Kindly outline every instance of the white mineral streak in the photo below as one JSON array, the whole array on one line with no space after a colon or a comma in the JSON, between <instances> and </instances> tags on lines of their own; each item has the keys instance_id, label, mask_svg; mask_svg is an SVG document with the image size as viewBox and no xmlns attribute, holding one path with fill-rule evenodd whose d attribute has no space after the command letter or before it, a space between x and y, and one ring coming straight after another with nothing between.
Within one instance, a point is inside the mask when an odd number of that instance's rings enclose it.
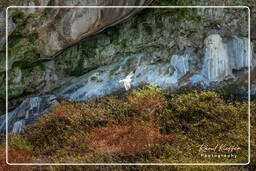
<instances>
[{"instance_id":1,"label":"white mineral streak","mask_svg":"<svg viewBox=\"0 0 256 171\"><path fill-rule=\"evenodd\" d=\"M249 53L248 43L248 39L246 38L242 38L235 36L234 36L232 40L232 41L229 42L226 47L227 49L228 54L230 58L231 64L232 69L240 69L246 67L248 67L249 61L249 57L250 59L250 64L252 67L252 47Z\"/></svg>"},{"instance_id":2,"label":"white mineral streak","mask_svg":"<svg viewBox=\"0 0 256 171\"><path fill-rule=\"evenodd\" d=\"M173 55L171 59L171 65L174 69L175 70L173 74L172 73L172 77L177 79L177 80L186 74L189 70L189 64L188 62L189 58L189 54L185 54L181 56L175 55Z\"/></svg>"},{"instance_id":3,"label":"white mineral streak","mask_svg":"<svg viewBox=\"0 0 256 171\"><path fill-rule=\"evenodd\" d=\"M210 81L216 81L223 80L226 76L231 75L232 75L232 70L230 66L228 54L223 42L221 36L217 34L211 34L213 35L208 36L205 41L206 51L205 51L203 67L202 74Z\"/></svg>"}]
</instances>

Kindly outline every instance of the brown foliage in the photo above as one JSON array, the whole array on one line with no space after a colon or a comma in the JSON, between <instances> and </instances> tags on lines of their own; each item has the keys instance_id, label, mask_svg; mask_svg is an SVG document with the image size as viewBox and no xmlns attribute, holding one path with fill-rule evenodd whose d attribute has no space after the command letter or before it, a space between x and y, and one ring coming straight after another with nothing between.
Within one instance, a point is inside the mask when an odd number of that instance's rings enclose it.
<instances>
[{"instance_id":1,"label":"brown foliage","mask_svg":"<svg viewBox=\"0 0 256 171\"><path fill-rule=\"evenodd\" d=\"M151 122L144 122L140 123L127 125L109 125L105 127L99 127L94 129L91 134L88 138L87 142L89 147L98 148L103 151L108 152L112 152L117 153L123 155L134 155L140 153L149 149L151 144L160 144L165 142L170 138L170 135L162 135L156 127L155 123Z\"/></svg>"},{"instance_id":2,"label":"brown foliage","mask_svg":"<svg viewBox=\"0 0 256 171\"><path fill-rule=\"evenodd\" d=\"M69 117L75 114L77 114L77 113L79 110L79 108L75 108L75 105L71 103L66 103L64 102L60 104L55 106L54 111L54 112L57 116L64 117Z\"/></svg>"},{"instance_id":3,"label":"brown foliage","mask_svg":"<svg viewBox=\"0 0 256 171\"><path fill-rule=\"evenodd\" d=\"M9 161L7 162L14 163L33 163L31 152L24 150L13 149L9 149L8 153L8 157ZM6 157L5 150L2 149L1 151L0 158L0 170L3 171L24 171L31 170L35 167L31 166L12 166L7 164L6 161Z\"/></svg>"}]
</instances>

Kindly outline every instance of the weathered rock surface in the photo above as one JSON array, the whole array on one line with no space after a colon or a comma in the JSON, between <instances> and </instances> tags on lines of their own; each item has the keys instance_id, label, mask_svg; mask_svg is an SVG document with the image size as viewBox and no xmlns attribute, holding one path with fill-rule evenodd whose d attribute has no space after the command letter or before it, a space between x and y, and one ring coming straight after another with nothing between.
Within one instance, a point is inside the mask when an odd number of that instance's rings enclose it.
<instances>
[{"instance_id":1,"label":"weathered rock surface","mask_svg":"<svg viewBox=\"0 0 256 171\"><path fill-rule=\"evenodd\" d=\"M50 76L51 82L49 85L47 80L49 80L48 74L48 68L44 66L44 62L48 60L53 59L56 54L62 50L76 43L85 37L89 36L123 20L140 10L133 8L124 8L120 9L114 8L71 8L53 9L25 8L21 9L13 8L8 8L8 24L9 42L8 69L9 67L11 77L16 77L16 74L20 74L21 78L19 82L10 80L10 98L19 96L22 94L29 94L39 92L43 93L54 88L51 84L57 79L59 80L67 76L64 72L57 78L55 73L53 77ZM5 48L3 48L5 43L5 7L12 5L22 6L24 5L51 6L122 6L143 5L147 5L153 0L140 0L118 1L106 1L102 0L96 1L93 0L85 1L78 0L74 1L66 1L48 0L44 1L40 0L25 0L21 1L14 1L9 3L7 2L0 5L2 9L0 12L0 79L5 71ZM0 97L3 102L4 96L4 86L1 86L1 90ZM41 88L44 81L47 88ZM73 63L77 66L77 60ZM39 64L41 67L34 67ZM39 73L36 77L34 73ZM33 86L30 86L32 81ZM32 80L26 78L33 78Z\"/></svg>"},{"instance_id":2,"label":"weathered rock surface","mask_svg":"<svg viewBox=\"0 0 256 171\"><path fill-rule=\"evenodd\" d=\"M202 71L208 80L213 81L217 81L222 78L224 78L227 76L231 75L232 71L232 68L230 67L230 63L227 51L224 47L224 45L221 36L217 34L213 34L213 35L208 36L206 40L205 41L206 49L204 58L203 71Z\"/></svg>"},{"instance_id":3,"label":"weathered rock surface","mask_svg":"<svg viewBox=\"0 0 256 171\"><path fill-rule=\"evenodd\" d=\"M119 81L127 76L128 73L135 69L135 75L131 81L132 86L137 86L146 83L161 87L178 88L185 85L199 83L206 85L211 83L224 81L225 79L230 78L236 79L233 74L233 70L238 70L242 68L248 68L248 56L249 52L248 43L248 39L236 37L228 38L230 39L227 43L223 43L222 37L218 34L211 34L205 40L205 51L204 59L202 62L194 63L191 61L196 61L197 55L192 51L186 51L181 54L164 54L160 51L151 53L143 53L129 56L117 62L107 66L101 67L78 78L74 79L70 85L59 92L58 95L66 99L79 100L87 100L91 98L103 96L123 87L123 86ZM202 70L197 68L197 64L201 65ZM239 61L241 61L239 65L233 65ZM240 49L233 48L239 46ZM244 53L239 53L242 49ZM153 55L157 53L157 58Z\"/></svg>"},{"instance_id":4,"label":"weathered rock surface","mask_svg":"<svg viewBox=\"0 0 256 171\"><path fill-rule=\"evenodd\" d=\"M250 62L251 70L255 65L255 59L252 58L253 54L253 46L248 47L249 41L248 43L248 38L242 37L233 36L227 43L224 43L223 40L219 34L212 34L207 37L205 41L205 50L204 61L202 67L202 71L200 75L201 80L200 79L196 80L195 79L198 75L192 77L191 79L194 83L198 81L203 81L209 83L218 81L222 81L229 78L235 78L233 72L245 69L248 71L249 63Z\"/></svg>"},{"instance_id":5,"label":"weathered rock surface","mask_svg":"<svg viewBox=\"0 0 256 171\"><path fill-rule=\"evenodd\" d=\"M25 8L21 9L13 8L9 8L8 11L9 19L8 30L10 37L14 37L15 41L15 50L10 47L9 64L10 69L15 62L23 60L31 60L35 62L41 59L50 58L58 52L82 39L103 29L126 18L138 10L134 8L124 8L120 9L114 8L72 8L38 9ZM135 1L137 0L123 1L106 1L102 0L96 1L92 0L86 1L79 0L73 1L55 1L53 0L44 2L39 0L35 0L33 1L23 1L18 4L21 5L51 5L62 6L66 5L73 6L121 6L144 5L148 4L153 0L143 0ZM0 13L1 26L4 26L5 15L5 11ZM2 49L5 38L2 34L1 41L0 47ZM29 57L25 54L33 51L33 54ZM21 48L22 52L15 51L16 48ZM0 69L1 73L5 69L1 65ZM12 44L12 39L10 39L10 44ZM3 34L4 30L0 30Z\"/></svg>"},{"instance_id":6,"label":"weathered rock surface","mask_svg":"<svg viewBox=\"0 0 256 171\"><path fill-rule=\"evenodd\" d=\"M204 60L197 63L195 62L197 57L193 51L184 51L183 53L171 54L165 54L161 52L142 53L134 55L129 55L112 64L98 68L80 77L74 78L69 82L70 85L61 90L56 93L56 96L63 99L78 100L88 100L92 98L101 97L124 87L119 81L127 76L128 73L135 70L135 74L130 85L135 86L146 83L161 87L168 87L174 89L191 84L199 83L205 85L209 85L210 83L221 82L228 78L232 78L236 81L233 71L248 67L248 57L249 51L248 46L248 39L235 36L229 39L225 44L219 34L211 34L205 40L205 51ZM40 116L48 112L51 104L56 104L57 102L55 96L51 95L43 98L37 97L27 99L16 109L12 112L9 113L9 130L14 133L18 133L22 132L26 125L31 123ZM0 123L3 122L0 126L0 132L5 132L5 116L0 116ZM243 50L243 53L238 53L237 45ZM202 65L201 70L197 68L197 64ZM237 61L241 61L238 66Z\"/></svg>"},{"instance_id":7,"label":"weathered rock surface","mask_svg":"<svg viewBox=\"0 0 256 171\"><path fill-rule=\"evenodd\" d=\"M44 114L49 112L52 105L59 103L54 95L49 95L47 96L41 97L37 97L29 98L23 101L21 105L17 107L13 112L8 113L8 131L14 133L19 133L23 132L26 126L27 125L32 123L36 121L36 119L37 119ZM6 129L6 115L1 115L0 118L0 133L5 133Z\"/></svg>"}]
</instances>

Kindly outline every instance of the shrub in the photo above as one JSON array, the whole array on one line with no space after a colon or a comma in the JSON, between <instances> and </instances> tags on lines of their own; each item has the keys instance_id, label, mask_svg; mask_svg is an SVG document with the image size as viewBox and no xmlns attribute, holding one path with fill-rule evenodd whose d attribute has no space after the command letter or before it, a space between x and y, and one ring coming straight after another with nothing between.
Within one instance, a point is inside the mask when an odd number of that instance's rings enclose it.
<instances>
[{"instance_id":1,"label":"shrub","mask_svg":"<svg viewBox=\"0 0 256 171\"><path fill-rule=\"evenodd\" d=\"M14 163L29 163L33 161L32 158L31 152L24 150L13 149L9 149L8 152L8 154L9 162Z\"/></svg>"},{"instance_id":2,"label":"shrub","mask_svg":"<svg viewBox=\"0 0 256 171\"><path fill-rule=\"evenodd\" d=\"M247 92L243 87L245 87L248 85L242 85L244 84L240 81L238 81L234 83L230 83L223 86L216 91L221 95L221 97L227 101L232 101L230 102L234 101L241 100L239 101L245 100L245 99Z\"/></svg>"},{"instance_id":3,"label":"shrub","mask_svg":"<svg viewBox=\"0 0 256 171\"><path fill-rule=\"evenodd\" d=\"M159 118L163 129L161 130L167 133L171 132L180 131L194 133L200 133L200 135L205 134L214 133L234 128L236 124L235 117L239 117L239 114L244 113L239 110L239 107L232 105L226 104L217 93L206 91L202 92L194 92L176 96L169 101L168 108Z\"/></svg>"},{"instance_id":4,"label":"shrub","mask_svg":"<svg viewBox=\"0 0 256 171\"><path fill-rule=\"evenodd\" d=\"M145 88L131 92L126 92L127 98L113 95L91 100L86 102L79 102L65 101L55 107L52 112L44 116L36 123L29 128L24 135L11 138L11 146L21 150L29 150L31 142L37 159L52 162L86 162L90 163L105 162L126 162L130 163L137 162L200 162L204 161L209 163L210 159L203 159L198 157L198 145L206 142L209 146L223 143L223 138L229 142L235 142L243 149L235 161L242 162L246 159L247 151L246 137L247 133L247 104L242 102L234 102L230 103L226 101L217 93L208 91L187 91L179 94L164 92L158 88L148 86ZM256 105L252 103L251 112L255 113ZM211 162L215 162L214 158Z\"/></svg>"},{"instance_id":5,"label":"shrub","mask_svg":"<svg viewBox=\"0 0 256 171\"><path fill-rule=\"evenodd\" d=\"M58 149L63 147L65 143L69 138L69 136L80 131L70 118L68 117L61 116L54 113L49 113L41 118L41 119L27 129L25 135L29 143L33 144L35 150L40 153L48 155L55 152Z\"/></svg>"},{"instance_id":6,"label":"shrub","mask_svg":"<svg viewBox=\"0 0 256 171\"><path fill-rule=\"evenodd\" d=\"M141 115L145 118L143 119L148 118L154 116L164 111L167 103L165 97L160 88L158 88L151 86L147 86L146 88L139 91L133 91L132 95L128 97L128 103L130 106L131 110L135 112L137 115Z\"/></svg>"},{"instance_id":7,"label":"shrub","mask_svg":"<svg viewBox=\"0 0 256 171\"><path fill-rule=\"evenodd\" d=\"M125 101L125 100L116 98L118 97L112 96L107 96L100 99L95 99L90 101L86 103L82 102L82 106L81 110L83 111L83 115L81 122L83 122L83 125L88 125L88 130L91 128L99 126L103 126L107 124L108 123L121 123L126 122L126 118L131 114L129 114L130 112L129 107Z\"/></svg>"},{"instance_id":8,"label":"shrub","mask_svg":"<svg viewBox=\"0 0 256 171\"><path fill-rule=\"evenodd\" d=\"M169 106L175 115L179 115L179 118L181 118L188 122L191 122L196 121L202 117L204 115L217 115L213 113L211 113L213 109L214 109L221 104L224 104L224 102L216 93L212 92L202 92L198 93L196 92L194 93L190 93L177 96L173 98L170 102Z\"/></svg>"},{"instance_id":9,"label":"shrub","mask_svg":"<svg viewBox=\"0 0 256 171\"><path fill-rule=\"evenodd\" d=\"M100 99L96 99L86 102L77 102L65 101L61 103L54 108L52 112L40 118L39 121L29 127L26 131L26 137L30 143L34 145L35 150L41 154L48 155L55 152L60 149L67 147L72 146L70 138L70 136L77 135L74 137L78 138L88 132L95 127L102 126L106 125L107 123L116 122L127 121L123 118L127 110L128 111L125 103L112 96L108 96L99 100Z\"/></svg>"},{"instance_id":10,"label":"shrub","mask_svg":"<svg viewBox=\"0 0 256 171\"><path fill-rule=\"evenodd\" d=\"M151 122L142 122L138 123L126 125L110 125L103 127L95 128L92 132L88 138L87 142L89 147L97 148L105 152L116 153L122 155L134 155L142 152L150 148L150 145L155 144L160 144L167 141L171 136L163 135L161 134L155 123Z\"/></svg>"}]
</instances>

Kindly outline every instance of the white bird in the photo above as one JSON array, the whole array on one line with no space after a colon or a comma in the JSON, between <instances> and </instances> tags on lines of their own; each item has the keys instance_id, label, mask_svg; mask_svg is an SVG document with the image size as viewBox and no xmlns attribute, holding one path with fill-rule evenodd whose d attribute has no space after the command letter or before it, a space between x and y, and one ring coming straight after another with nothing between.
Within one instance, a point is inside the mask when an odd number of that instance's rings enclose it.
<instances>
[{"instance_id":1,"label":"white bird","mask_svg":"<svg viewBox=\"0 0 256 171\"><path fill-rule=\"evenodd\" d=\"M131 72L127 75L125 79L119 81L119 82L123 82L124 84L124 88L125 86L126 91L130 89L131 87L131 83L132 79L131 79L134 75L134 71Z\"/></svg>"}]
</instances>

